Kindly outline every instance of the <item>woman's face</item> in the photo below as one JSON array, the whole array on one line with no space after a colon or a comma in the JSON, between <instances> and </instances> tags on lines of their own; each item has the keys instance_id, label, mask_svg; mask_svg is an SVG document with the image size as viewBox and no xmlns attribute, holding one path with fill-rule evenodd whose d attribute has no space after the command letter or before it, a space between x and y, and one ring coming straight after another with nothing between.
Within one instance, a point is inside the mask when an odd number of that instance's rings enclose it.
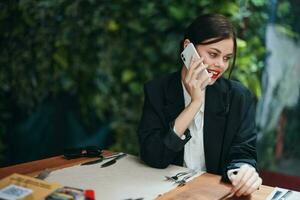
<instances>
[{"instance_id":1,"label":"woman's face","mask_svg":"<svg viewBox=\"0 0 300 200\"><path fill-rule=\"evenodd\" d=\"M213 74L211 78L211 80L210 85L215 84L214 83L228 68L230 59L233 57L233 46L234 46L232 37L228 39L225 39L215 43L202 45L202 44L196 46L197 51L200 56L204 58L204 59L203 63L208 65L208 69L207 67L208 72ZM215 40L213 39L215 38L204 41L204 42L208 42L211 40Z\"/></svg>"}]
</instances>

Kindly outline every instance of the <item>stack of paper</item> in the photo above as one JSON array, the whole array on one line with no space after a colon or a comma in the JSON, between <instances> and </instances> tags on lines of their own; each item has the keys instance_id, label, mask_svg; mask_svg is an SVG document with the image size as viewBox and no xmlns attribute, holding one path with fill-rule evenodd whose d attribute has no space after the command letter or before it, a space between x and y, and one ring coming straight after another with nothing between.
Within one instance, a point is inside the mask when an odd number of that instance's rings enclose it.
<instances>
[{"instance_id":1,"label":"stack of paper","mask_svg":"<svg viewBox=\"0 0 300 200\"><path fill-rule=\"evenodd\" d=\"M128 155L109 167L101 168L101 163L91 165L81 166L79 165L55 171L50 174L47 180L51 182L57 182L62 185L85 189L93 189L96 194L96 199L111 199L109 200L117 199L135 199L139 198L148 199L153 199L160 195L169 191L178 185L165 180L165 176L172 176L179 172L188 171L190 170L186 168L172 165L165 169L157 169L147 166L141 162L139 158L129 155ZM194 177L198 176L202 173L198 173Z\"/></svg>"},{"instance_id":2,"label":"stack of paper","mask_svg":"<svg viewBox=\"0 0 300 200\"><path fill-rule=\"evenodd\" d=\"M277 187L275 187L273 191L268 196L266 199L267 200L299 200L300 198L300 193L295 191L292 191L285 189Z\"/></svg>"}]
</instances>

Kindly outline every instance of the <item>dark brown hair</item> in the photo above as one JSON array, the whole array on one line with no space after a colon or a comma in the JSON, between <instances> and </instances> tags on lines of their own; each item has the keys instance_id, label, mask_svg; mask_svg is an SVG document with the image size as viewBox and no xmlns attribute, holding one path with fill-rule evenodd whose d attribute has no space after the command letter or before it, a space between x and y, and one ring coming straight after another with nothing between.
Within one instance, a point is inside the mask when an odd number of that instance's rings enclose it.
<instances>
[{"instance_id":1,"label":"dark brown hair","mask_svg":"<svg viewBox=\"0 0 300 200\"><path fill-rule=\"evenodd\" d=\"M236 38L236 34L233 26L231 22L224 16L220 14L205 14L207 15L202 15L198 17L187 27L185 31L184 38L181 43L180 48L181 46L181 51L179 52L182 52L183 48L183 44L185 39L189 39L195 46L200 44L204 45L206 44L210 44L218 42L222 40L232 38L233 40L234 45L233 50L233 59L232 64L230 68L229 75L229 79L235 66L236 58L237 45ZM209 42L203 42L203 41L214 38L214 40L210 40Z\"/></svg>"}]
</instances>

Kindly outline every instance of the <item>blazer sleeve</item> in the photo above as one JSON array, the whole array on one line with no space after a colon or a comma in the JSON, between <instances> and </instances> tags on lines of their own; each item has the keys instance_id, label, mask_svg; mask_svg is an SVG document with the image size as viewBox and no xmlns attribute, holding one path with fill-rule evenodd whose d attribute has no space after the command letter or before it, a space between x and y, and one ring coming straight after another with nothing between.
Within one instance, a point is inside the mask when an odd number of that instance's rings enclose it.
<instances>
[{"instance_id":1,"label":"blazer sleeve","mask_svg":"<svg viewBox=\"0 0 300 200\"><path fill-rule=\"evenodd\" d=\"M169 164L174 163L174 160L179 156L179 152L183 150L184 146L190 138L189 130L187 129L185 133L186 137L182 139L176 135L173 130L174 121L169 122L164 119L163 108L163 97L162 93L158 87L154 88L146 84L144 87L144 91L145 97L142 115L138 130L138 136L140 147L140 155L142 160L147 164L152 167L159 168L166 168Z\"/></svg>"},{"instance_id":2,"label":"blazer sleeve","mask_svg":"<svg viewBox=\"0 0 300 200\"><path fill-rule=\"evenodd\" d=\"M237 133L236 133L229 151L228 163L227 167L223 172L223 180L228 181L227 171L231 169L238 168L243 164L248 164L256 168L257 159L256 144L257 135L255 121L255 100L250 91L246 90L240 97L240 107L239 111L242 113L240 123L237 129Z\"/></svg>"}]
</instances>

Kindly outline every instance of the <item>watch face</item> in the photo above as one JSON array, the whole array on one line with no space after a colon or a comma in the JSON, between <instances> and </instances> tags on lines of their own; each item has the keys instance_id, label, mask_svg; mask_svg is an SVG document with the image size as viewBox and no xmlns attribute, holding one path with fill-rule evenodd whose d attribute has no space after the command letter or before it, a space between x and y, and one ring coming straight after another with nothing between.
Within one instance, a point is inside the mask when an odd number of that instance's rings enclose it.
<instances>
[{"instance_id":1,"label":"watch face","mask_svg":"<svg viewBox=\"0 0 300 200\"><path fill-rule=\"evenodd\" d=\"M181 137L182 140L185 140L186 138L185 134L184 133Z\"/></svg>"}]
</instances>

